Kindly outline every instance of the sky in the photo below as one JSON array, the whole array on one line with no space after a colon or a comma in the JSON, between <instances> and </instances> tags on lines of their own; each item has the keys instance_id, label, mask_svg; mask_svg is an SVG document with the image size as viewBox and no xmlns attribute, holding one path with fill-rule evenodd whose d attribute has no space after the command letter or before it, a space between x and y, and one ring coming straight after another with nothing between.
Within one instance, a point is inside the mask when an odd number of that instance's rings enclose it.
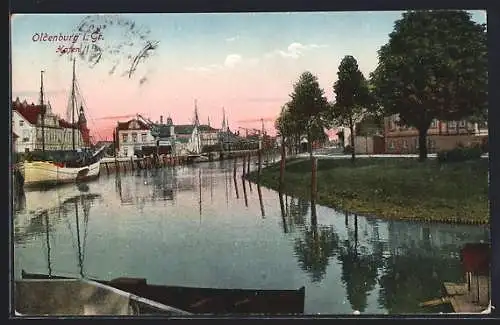
<instances>
[{"instance_id":1,"label":"sky","mask_svg":"<svg viewBox=\"0 0 500 325\"><path fill-rule=\"evenodd\" d=\"M367 78L377 65L377 50L387 42L395 21L401 18L402 12L315 12L287 13L123 14L115 15L45 14L13 15L11 19L12 98L38 103L40 95L40 70L44 71L44 98L49 101L54 112L66 117L72 82L72 58L75 58L76 79L82 96L89 127L95 140L111 139L117 121L127 121L138 113L154 121L170 116L176 124L187 124L193 121L195 100L201 122L220 129L224 110L228 119L230 128L261 128L261 118L268 133L274 133L274 122L300 74L306 70L315 74L328 99L333 100L333 84L336 80L338 67L344 55L352 55L357 59L360 69ZM486 23L486 11L471 11L472 19L479 23ZM66 40L41 41L45 32L49 36L66 36ZM62 47L80 48L80 52L57 52ZM76 35L78 39L74 42L67 39ZM154 47L148 51L148 43Z\"/></svg>"}]
</instances>

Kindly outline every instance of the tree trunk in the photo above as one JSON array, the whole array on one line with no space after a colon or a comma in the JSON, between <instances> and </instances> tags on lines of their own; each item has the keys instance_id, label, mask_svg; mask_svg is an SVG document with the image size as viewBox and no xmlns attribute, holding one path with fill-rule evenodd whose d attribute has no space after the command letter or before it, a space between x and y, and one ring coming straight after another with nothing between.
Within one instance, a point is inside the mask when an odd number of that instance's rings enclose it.
<instances>
[{"instance_id":1,"label":"tree trunk","mask_svg":"<svg viewBox=\"0 0 500 325\"><path fill-rule=\"evenodd\" d=\"M419 161L425 161L427 158L427 129L419 129Z\"/></svg>"},{"instance_id":2,"label":"tree trunk","mask_svg":"<svg viewBox=\"0 0 500 325\"><path fill-rule=\"evenodd\" d=\"M310 133L309 132L307 136L308 146L309 155L312 163L313 160L313 156L312 145L312 137Z\"/></svg>"},{"instance_id":3,"label":"tree trunk","mask_svg":"<svg viewBox=\"0 0 500 325\"><path fill-rule=\"evenodd\" d=\"M354 141L355 137L354 132L354 126L351 120L350 127L350 132L351 156L351 161L354 162L355 160L355 145Z\"/></svg>"}]
</instances>

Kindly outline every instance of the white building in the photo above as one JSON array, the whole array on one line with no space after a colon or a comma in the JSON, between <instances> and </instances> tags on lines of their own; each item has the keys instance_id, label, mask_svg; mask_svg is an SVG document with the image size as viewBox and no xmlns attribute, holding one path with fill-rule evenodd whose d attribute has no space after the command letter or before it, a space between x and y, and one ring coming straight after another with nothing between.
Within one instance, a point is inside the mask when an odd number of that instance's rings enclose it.
<instances>
[{"instance_id":1,"label":"white building","mask_svg":"<svg viewBox=\"0 0 500 325\"><path fill-rule=\"evenodd\" d=\"M214 128L209 125L200 125L198 128L200 135L201 146L202 148L206 146L214 146L220 144L219 139L219 130L218 130Z\"/></svg>"},{"instance_id":2,"label":"white building","mask_svg":"<svg viewBox=\"0 0 500 325\"><path fill-rule=\"evenodd\" d=\"M89 136L85 118L82 109L80 118L78 123L72 124L62 119L57 115L53 113L49 102L46 106L46 110L43 131L41 125L41 105L27 104L26 100L21 103L18 97L12 104L12 130L13 136L16 140L13 146L13 150L19 153L37 150L42 150L42 134L44 134L44 144L45 150L71 150L73 145L73 129L75 136L75 147L80 148L89 145Z\"/></svg>"},{"instance_id":3,"label":"white building","mask_svg":"<svg viewBox=\"0 0 500 325\"><path fill-rule=\"evenodd\" d=\"M158 142L158 150L159 154L166 154L183 155L200 153L202 148L202 140L198 133L198 128L194 125L174 125L170 116L164 125L162 117L159 124L137 118L126 122L119 122L115 131L117 143L117 153L119 157L131 157L138 154L143 154L148 155L156 152L157 148L157 140ZM155 123L158 130L158 139L153 134L151 128ZM213 137L210 132L209 140Z\"/></svg>"},{"instance_id":4,"label":"white building","mask_svg":"<svg viewBox=\"0 0 500 325\"><path fill-rule=\"evenodd\" d=\"M143 147L152 147L156 146L155 140L151 133L150 126L138 119L133 119L126 122L119 122L115 131L117 146L117 153L119 157L132 157L137 152L143 150Z\"/></svg>"}]
</instances>

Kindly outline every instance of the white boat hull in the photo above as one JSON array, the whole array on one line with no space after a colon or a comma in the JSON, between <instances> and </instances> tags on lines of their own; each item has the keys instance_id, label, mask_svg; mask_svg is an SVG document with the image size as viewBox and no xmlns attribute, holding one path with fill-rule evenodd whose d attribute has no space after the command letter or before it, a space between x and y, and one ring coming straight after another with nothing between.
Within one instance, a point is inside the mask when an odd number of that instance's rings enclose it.
<instances>
[{"instance_id":1,"label":"white boat hull","mask_svg":"<svg viewBox=\"0 0 500 325\"><path fill-rule=\"evenodd\" d=\"M100 170L100 161L83 167L74 168L62 167L52 162L40 161L36 161L32 162L22 162L20 169L24 177L24 187L31 187L49 185L54 185L74 182L78 180L88 180L99 176Z\"/></svg>"}]
</instances>

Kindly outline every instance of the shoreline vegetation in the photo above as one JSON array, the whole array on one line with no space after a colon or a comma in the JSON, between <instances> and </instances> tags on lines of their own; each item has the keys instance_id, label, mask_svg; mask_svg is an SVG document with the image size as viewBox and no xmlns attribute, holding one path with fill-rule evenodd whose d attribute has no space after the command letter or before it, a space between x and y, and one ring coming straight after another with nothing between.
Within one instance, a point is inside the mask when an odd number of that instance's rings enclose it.
<instances>
[{"instance_id":1,"label":"shoreline vegetation","mask_svg":"<svg viewBox=\"0 0 500 325\"><path fill-rule=\"evenodd\" d=\"M317 194L316 203L339 210L360 215L373 216L384 219L411 221L452 223L463 224L489 224L488 173L488 159L478 159L459 162L439 162L436 158L422 162L412 158L370 158L358 159L354 163L348 159L319 159L317 166ZM282 193L306 199L311 199L311 162L309 158L287 158ZM246 177L249 181L258 182L262 186L279 191L280 166L278 162L261 170L260 180L257 171L250 172Z\"/></svg>"}]
</instances>

